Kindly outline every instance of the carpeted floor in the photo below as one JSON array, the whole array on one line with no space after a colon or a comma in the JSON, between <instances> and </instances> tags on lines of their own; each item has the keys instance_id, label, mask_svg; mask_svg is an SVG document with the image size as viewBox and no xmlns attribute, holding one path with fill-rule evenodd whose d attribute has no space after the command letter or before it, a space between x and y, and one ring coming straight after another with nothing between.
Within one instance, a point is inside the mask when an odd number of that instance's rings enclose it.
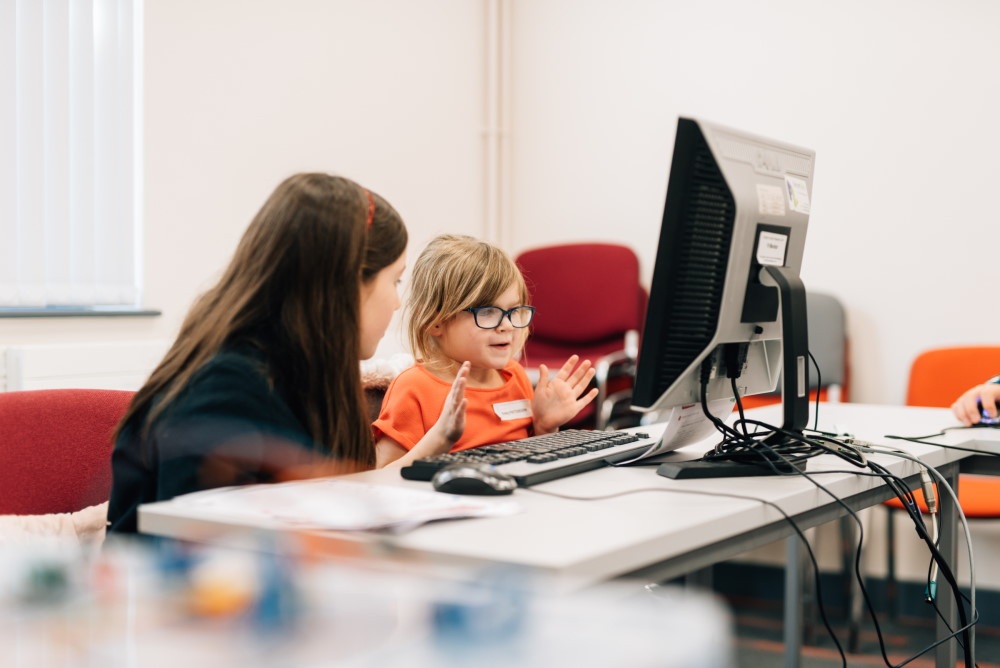
<instances>
[{"instance_id":1,"label":"carpeted floor","mask_svg":"<svg viewBox=\"0 0 1000 668\"><path fill-rule=\"evenodd\" d=\"M784 666L783 604L773 596L762 596L733 583L733 573L741 574L740 580L746 583L748 574L744 565L732 573L717 570L716 591L728 601L732 609L736 626L736 646L737 668L767 668ZM878 621L888 662L883 656L878 634L869 616L865 615L860 628L857 653L847 654L848 667L893 666L905 665L914 668L932 668L935 664L935 654L933 649L918 658L907 661L936 641L932 607L915 608L911 614L901 614L894 618L876 604L879 614ZM979 606L982 619L976 627L976 665L980 668L1000 668L1000 624L994 610L997 596L981 591ZM815 625L807 631L802 653L801 668L836 668L843 665L840 654L820 620L816 618ZM838 602L834 600L827 610L827 616L839 641L847 653L848 626ZM748 579L756 580L769 579L773 574L756 572ZM964 651L957 645L958 666L964 666Z\"/></svg>"},{"instance_id":2,"label":"carpeted floor","mask_svg":"<svg viewBox=\"0 0 1000 668\"><path fill-rule=\"evenodd\" d=\"M784 651L782 613L772 605L749 601L731 601L736 624L737 668L767 668L782 665ZM870 622L863 625L859 638L859 652L854 654L847 653L847 665L853 667L899 665L934 642L935 634L930 619L901 617L896 620L879 620L888 663L884 659L874 627ZM801 668L831 668L843 666L840 655L824 628L820 626L803 647ZM976 660L979 668L1000 668L1000 628L976 626ZM934 666L934 650L905 664L914 668L929 668ZM846 649L848 631L842 620L830 621L842 646ZM959 648L958 665L963 665L964 655Z\"/></svg>"}]
</instances>

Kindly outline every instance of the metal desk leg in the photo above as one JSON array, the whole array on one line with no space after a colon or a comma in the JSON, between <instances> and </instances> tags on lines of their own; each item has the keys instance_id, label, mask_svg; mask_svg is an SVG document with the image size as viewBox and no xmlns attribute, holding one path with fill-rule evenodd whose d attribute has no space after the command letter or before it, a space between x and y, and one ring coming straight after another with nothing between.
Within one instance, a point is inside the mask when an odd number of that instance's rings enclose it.
<instances>
[{"instance_id":1,"label":"metal desk leg","mask_svg":"<svg viewBox=\"0 0 1000 668\"><path fill-rule=\"evenodd\" d=\"M802 610L802 589L801 546L799 537L793 534L785 539L786 543L785 576L784 607L784 668L799 668L801 660L801 646L803 629Z\"/></svg>"},{"instance_id":2,"label":"metal desk leg","mask_svg":"<svg viewBox=\"0 0 1000 668\"><path fill-rule=\"evenodd\" d=\"M947 561L957 579L961 566L958 562L958 522L956 506L950 494L942 491L938 494L939 508L940 551ZM936 624L937 637L941 638L948 634L948 624L954 629L958 627L957 604L949 588L939 587L938 603L943 619L939 618ZM941 668L952 668L956 665L958 642L951 641L939 645L936 651L936 667ZM939 470L958 495L958 466L954 464ZM975 662L975 627L971 627L969 646L966 651Z\"/></svg>"}]
</instances>

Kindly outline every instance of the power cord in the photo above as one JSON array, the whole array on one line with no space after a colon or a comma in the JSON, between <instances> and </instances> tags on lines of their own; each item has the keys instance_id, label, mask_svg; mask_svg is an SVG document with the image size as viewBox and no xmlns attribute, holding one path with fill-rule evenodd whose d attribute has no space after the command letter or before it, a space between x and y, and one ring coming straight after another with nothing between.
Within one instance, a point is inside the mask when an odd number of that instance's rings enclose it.
<instances>
[{"instance_id":1,"label":"power cord","mask_svg":"<svg viewBox=\"0 0 1000 668\"><path fill-rule=\"evenodd\" d=\"M883 659L889 668L899 668L954 637L964 649L967 668L972 668L970 624L967 620L962 601L962 593L949 567L937 548L938 532L936 515L932 516L933 537L929 536L912 492L902 480L880 465L867 459L866 452L878 452L874 445L818 430L818 392L814 428L816 435L809 437L802 432L789 430L746 418L736 382L738 371L728 373L739 416L734 426L730 426L712 414L707 405L707 387L713 369L710 357L702 363L700 370L700 398L703 413L723 436L716 448L703 456L702 460L730 460L765 466L777 475L802 475L842 507L858 527L859 537L855 555L855 575L876 630ZM927 598L936 602L937 590L936 576L940 571L954 592L962 626L901 663L893 665L887 655L884 640L875 610L862 578L860 559L863 540L863 526L856 513L843 501L797 465L812 457L825 453L832 454L861 469L867 468L880 477L903 504L932 555L931 578L928 579ZM846 666L846 659L841 645L827 622L821 599L817 566L816 570L817 598L824 623ZM803 542L807 542L796 525L796 530ZM922 469L927 470L919 460L912 458ZM810 547L810 555L816 568L816 563ZM971 608L975 612L974 597ZM966 642L957 637L961 633Z\"/></svg>"},{"instance_id":2,"label":"power cord","mask_svg":"<svg viewBox=\"0 0 1000 668\"><path fill-rule=\"evenodd\" d=\"M734 379L732 383L740 415L736 425L742 429L741 433L713 416L707 409L707 372L703 365L702 390L701 396L703 411L723 435L723 442L704 458L718 457L738 460L748 452L777 472L775 458L789 463L789 456L804 459L825 452L836 455L860 468L868 467L882 478L894 493L903 501L921 536L925 537L934 558L934 584L927 587L936 598L936 575L944 559L936 548L937 518L933 517L935 540L929 539L911 490L901 480L879 465L868 462L864 451L849 439L842 439L823 434L810 438L801 433L775 427L759 421L747 420L742 410L741 402ZM859 540L855 555L855 574L877 632L884 661L892 668L898 668L954 637L965 650L969 645L968 626L961 603L962 630L967 640L963 644L958 637L958 632L953 632L902 663L893 666L886 653L883 635L874 609L860 573L860 556L863 537L863 527L857 515L837 497L802 470L793 467L791 474L802 475L845 508L859 528ZM762 439L747 431L750 424L767 430L767 436ZM962 593L948 569L947 576L958 601ZM781 446L774 447L767 441L780 442ZM968 651L965 651L967 663L971 658ZM835 643L840 647L839 641L834 638Z\"/></svg>"},{"instance_id":3,"label":"power cord","mask_svg":"<svg viewBox=\"0 0 1000 668\"><path fill-rule=\"evenodd\" d=\"M927 545L932 557L932 563L925 592L925 600L933 605L937 614L942 616L937 606L937 573L942 574L952 590L960 620L960 627L932 645L928 649L936 647L952 637L962 636L959 642L965 652L966 665L971 668L974 661L971 628L980 620L975 601L975 568L971 535L967 521L954 490L936 469L927 466L917 458L903 451L879 446L852 438L853 444L860 449L869 452L899 457L911 461L920 467L921 479L929 510L933 498L934 510L932 517L933 538L928 535L920 511L910 493L908 498L900 497L906 511L914 522L918 535ZM954 504L957 515L963 527L969 558L970 586L970 598L964 596L951 569L938 549L937 520L937 499L930 481L931 474L937 478L938 488L946 489ZM962 601L968 600L972 619L970 621Z\"/></svg>"},{"instance_id":4,"label":"power cord","mask_svg":"<svg viewBox=\"0 0 1000 668\"><path fill-rule=\"evenodd\" d=\"M828 634L836 646L840 656L843 668L847 668L846 654L841 644L836 636L826 615L825 607L822 600L822 589L818 561L803 531L793 519L778 505L771 501L752 496L721 492L712 492L673 488L652 487L627 490L610 494L588 497L580 497L543 490L536 487L528 487L521 490L568 500L581 501L594 501L611 499L644 492L661 492L740 499L757 502L776 510L791 527L805 548L813 569L814 586L816 590L817 606L821 619Z\"/></svg>"}]
</instances>

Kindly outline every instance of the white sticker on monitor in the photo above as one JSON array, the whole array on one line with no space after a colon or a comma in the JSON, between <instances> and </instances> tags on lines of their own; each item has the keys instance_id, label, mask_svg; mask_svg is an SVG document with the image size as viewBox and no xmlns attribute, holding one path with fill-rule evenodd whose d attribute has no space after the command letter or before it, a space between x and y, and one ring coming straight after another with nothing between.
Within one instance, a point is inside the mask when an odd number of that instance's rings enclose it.
<instances>
[{"instance_id":1,"label":"white sticker on monitor","mask_svg":"<svg viewBox=\"0 0 1000 668\"><path fill-rule=\"evenodd\" d=\"M760 215L784 216L786 212L785 207L784 196L780 187L762 184L757 184L758 207Z\"/></svg>"},{"instance_id":2,"label":"white sticker on monitor","mask_svg":"<svg viewBox=\"0 0 1000 668\"><path fill-rule=\"evenodd\" d=\"M784 266L786 250L789 236L772 232L762 231L759 236L756 254L756 258L758 263L763 266Z\"/></svg>"},{"instance_id":3,"label":"white sticker on monitor","mask_svg":"<svg viewBox=\"0 0 1000 668\"><path fill-rule=\"evenodd\" d=\"M802 179L785 175L785 179L789 205L791 210L799 213L810 214L810 198L806 181Z\"/></svg>"}]
</instances>

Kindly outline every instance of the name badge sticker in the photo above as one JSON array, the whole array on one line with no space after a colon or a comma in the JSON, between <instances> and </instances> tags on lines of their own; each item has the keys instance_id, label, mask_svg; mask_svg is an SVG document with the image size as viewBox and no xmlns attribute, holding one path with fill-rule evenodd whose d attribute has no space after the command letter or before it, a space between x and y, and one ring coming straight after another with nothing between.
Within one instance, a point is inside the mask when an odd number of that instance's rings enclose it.
<instances>
[{"instance_id":1,"label":"name badge sticker","mask_svg":"<svg viewBox=\"0 0 1000 668\"><path fill-rule=\"evenodd\" d=\"M502 420L510 420L528 418L532 417L530 403L527 399L517 400L497 403L493 404L493 409L496 415Z\"/></svg>"}]
</instances>

